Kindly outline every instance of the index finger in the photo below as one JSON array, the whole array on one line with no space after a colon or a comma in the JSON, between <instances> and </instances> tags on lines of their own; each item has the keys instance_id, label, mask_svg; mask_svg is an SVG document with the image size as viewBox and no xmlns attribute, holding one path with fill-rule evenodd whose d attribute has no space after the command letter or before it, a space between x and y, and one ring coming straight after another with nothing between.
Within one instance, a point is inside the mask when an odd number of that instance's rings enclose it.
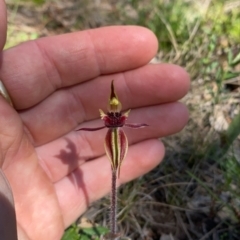
<instances>
[{"instance_id":1,"label":"index finger","mask_svg":"<svg viewBox=\"0 0 240 240\"><path fill-rule=\"evenodd\" d=\"M124 71L136 68L148 63L155 54L157 50L157 40L153 33L149 30L141 27L127 26L119 26L117 27L107 27L79 32L44 38L33 41L30 41L3 52L3 62L0 71L0 77L4 83L12 99L16 109L25 109L37 104L57 89L77 84L94 78L100 75Z\"/></svg>"}]
</instances>

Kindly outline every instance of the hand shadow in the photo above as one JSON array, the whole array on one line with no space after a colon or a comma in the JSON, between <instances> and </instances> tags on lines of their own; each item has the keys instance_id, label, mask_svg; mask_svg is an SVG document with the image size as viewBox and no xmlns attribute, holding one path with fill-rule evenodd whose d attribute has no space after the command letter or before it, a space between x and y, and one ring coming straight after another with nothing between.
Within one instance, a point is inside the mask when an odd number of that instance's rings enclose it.
<instances>
[{"instance_id":1,"label":"hand shadow","mask_svg":"<svg viewBox=\"0 0 240 240\"><path fill-rule=\"evenodd\" d=\"M87 193L86 186L84 182L84 177L79 162L85 163L87 160L91 160L90 156L82 156L80 157L77 151L76 143L75 145L70 139L66 138L65 139L67 143L67 144L65 149L60 150L60 154L54 156L58 158L65 164L69 166L69 172L68 176L67 176L77 189L82 191L85 198L85 202L87 207L89 207L90 201L89 203L89 198ZM76 166L74 170L70 165L72 166L72 165Z\"/></svg>"}]
</instances>

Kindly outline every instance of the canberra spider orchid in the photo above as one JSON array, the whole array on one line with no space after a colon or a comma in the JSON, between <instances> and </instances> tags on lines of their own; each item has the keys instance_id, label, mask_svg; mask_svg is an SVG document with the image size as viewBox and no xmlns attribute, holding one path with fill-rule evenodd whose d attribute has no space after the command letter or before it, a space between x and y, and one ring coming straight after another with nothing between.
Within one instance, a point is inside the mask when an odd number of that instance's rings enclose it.
<instances>
[{"instance_id":1,"label":"canberra spider orchid","mask_svg":"<svg viewBox=\"0 0 240 240\"><path fill-rule=\"evenodd\" d=\"M111 163L112 171L112 181L111 204L111 214L110 218L111 224L111 228L110 239L115 239L117 235L117 221L116 217L117 213L117 191L116 182L117 176L119 179L121 165L126 155L128 148L128 144L127 137L121 127L141 128L149 125L146 124L138 124L136 123L132 124L126 123L130 110L125 112L121 112L121 104L115 92L114 85L114 81L112 81L111 86L111 92L109 102L109 111L105 114L100 108L100 114L101 118L104 122L104 126L99 127L95 128L82 128L76 131L96 131L105 128L109 128L105 138L105 150L108 157Z\"/></svg>"}]
</instances>

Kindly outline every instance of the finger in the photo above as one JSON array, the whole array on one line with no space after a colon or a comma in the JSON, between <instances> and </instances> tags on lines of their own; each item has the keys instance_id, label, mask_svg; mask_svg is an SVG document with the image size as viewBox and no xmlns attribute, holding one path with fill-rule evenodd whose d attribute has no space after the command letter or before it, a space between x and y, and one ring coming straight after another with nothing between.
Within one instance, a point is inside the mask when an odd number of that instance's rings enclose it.
<instances>
[{"instance_id":1,"label":"finger","mask_svg":"<svg viewBox=\"0 0 240 240\"><path fill-rule=\"evenodd\" d=\"M5 2L2 0L0 0L0 51L3 49L6 39L7 21L7 16ZM0 69L1 67L1 57L0 59Z\"/></svg>"},{"instance_id":2,"label":"finger","mask_svg":"<svg viewBox=\"0 0 240 240\"><path fill-rule=\"evenodd\" d=\"M64 219L65 225L66 227L72 223L77 217L86 210L90 203L104 196L110 191L111 185L111 169L109 161L106 157L102 157L95 161L91 161L81 166L65 178L55 184L55 187ZM128 154L122 165L120 178L118 184L124 183L142 175L149 171L161 162L164 154L164 148L162 143L158 140L150 140L134 145L129 148Z\"/></svg>"},{"instance_id":3,"label":"finger","mask_svg":"<svg viewBox=\"0 0 240 240\"><path fill-rule=\"evenodd\" d=\"M15 107L18 109L24 109L32 106L38 103L55 91L60 88L74 85L94 78L102 74L107 74L124 71L138 67L148 63L155 54L157 50L157 40L153 33L147 29L140 27L128 26L120 26L116 27L107 27L45 38L27 42L11 49L4 51L2 68L0 72L0 77L3 81L11 96Z\"/></svg>"},{"instance_id":4,"label":"finger","mask_svg":"<svg viewBox=\"0 0 240 240\"><path fill-rule=\"evenodd\" d=\"M99 108L106 110L108 104L108 100L110 92L110 83L114 76L116 85L115 89L124 109L141 107L142 106L156 105L161 103L172 102L177 100L185 95L189 87L189 75L181 68L175 65L162 64L158 65L150 65L121 74L117 74L112 76L101 77L98 79L90 81L82 85L58 91L37 106L21 113L22 119L32 138L35 145L43 144L64 135L75 128L78 124L95 118L99 118Z\"/></svg>"},{"instance_id":5,"label":"finger","mask_svg":"<svg viewBox=\"0 0 240 240\"><path fill-rule=\"evenodd\" d=\"M75 132L77 131L72 132L65 137L52 142L37 148L37 152L40 159L40 163L45 170L51 180L54 182L58 181L70 173L79 166L90 160L100 156L104 154L104 144L106 133L106 129L94 132L81 131ZM130 145L148 139L161 137L172 134L181 130L185 125L188 119L188 112L185 106L180 103L172 103L134 110L131 112L127 122L135 122L146 123L150 126L139 129L124 128ZM100 125L99 121L91 121L86 127L95 127Z\"/></svg>"}]
</instances>

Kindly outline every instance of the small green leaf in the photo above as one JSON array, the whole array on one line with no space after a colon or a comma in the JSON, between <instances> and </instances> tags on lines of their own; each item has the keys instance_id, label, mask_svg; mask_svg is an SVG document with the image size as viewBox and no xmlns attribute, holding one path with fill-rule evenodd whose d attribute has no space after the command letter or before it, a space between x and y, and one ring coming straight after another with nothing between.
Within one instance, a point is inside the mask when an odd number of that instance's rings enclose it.
<instances>
[{"instance_id":1,"label":"small green leaf","mask_svg":"<svg viewBox=\"0 0 240 240\"><path fill-rule=\"evenodd\" d=\"M109 232L109 230L107 228L99 226L100 227L84 228L80 229L79 234L80 232L80 236L79 240L93 240L93 239L95 240L100 239L101 236Z\"/></svg>"},{"instance_id":2,"label":"small green leaf","mask_svg":"<svg viewBox=\"0 0 240 240\"><path fill-rule=\"evenodd\" d=\"M109 232L109 231L107 228L99 226L98 227L84 228L80 228L75 225L73 225L67 229L64 234L64 235L61 240L99 240L101 236Z\"/></svg>"},{"instance_id":3,"label":"small green leaf","mask_svg":"<svg viewBox=\"0 0 240 240\"><path fill-rule=\"evenodd\" d=\"M234 66L235 66L240 63L240 53L238 53L238 55L231 61L231 65Z\"/></svg>"},{"instance_id":4,"label":"small green leaf","mask_svg":"<svg viewBox=\"0 0 240 240\"><path fill-rule=\"evenodd\" d=\"M228 64L231 65L233 58L233 54L231 50L229 51L228 52L228 57L227 55L228 59Z\"/></svg>"},{"instance_id":5,"label":"small green leaf","mask_svg":"<svg viewBox=\"0 0 240 240\"><path fill-rule=\"evenodd\" d=\"M61 240L80 240L80 235L78 233L78 229L76 225L73 225L67 229L64 234Z\"/></svg>"},{"instance_id":6,"label":"small green leaf","mask_svg":"<svg viewBox=\"0 0 240 240\"><path fill-rule=\"evenodd\" d=\"M225 72L223 78L225 80L226 80L237 77L240 75L240 72Z\"/></svg>"}]
</instances>

